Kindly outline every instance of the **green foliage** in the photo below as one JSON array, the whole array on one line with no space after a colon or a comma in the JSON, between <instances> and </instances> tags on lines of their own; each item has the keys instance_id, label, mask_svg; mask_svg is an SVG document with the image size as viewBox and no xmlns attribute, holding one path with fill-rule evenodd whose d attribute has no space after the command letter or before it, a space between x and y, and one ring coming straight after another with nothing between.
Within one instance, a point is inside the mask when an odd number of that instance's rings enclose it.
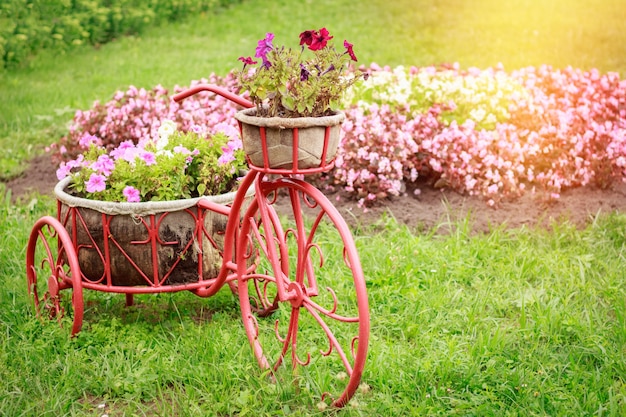
<instances>
[{"instance_id":1,"label":"green foliage","mask_svg":"<svg viewBox=\"0 0 626 417\"><path fill-rule=\"evenodd\" d=\"M63 51L83 44L98 45L108 42L120 36L141 33L150 26L182 19L194 14L214 12L238 0L65 0L4 0L0 6L0 69L18 67L32 54L44 49Z\"/></svg>"},{"instance_id":2,"label":"green foliage","mask_svg":"<svg viewBox=\"0 0 626 417\"><path fill-rule=\"evenodd\" d=\"M69 173L72 179L69 188L74 195L95 200L119 202L124 201L134 202L145 201L168 201L196 197L204 195L216 195L236 190L237 180L243 170L247 168L243 151L233 144L225 134L219 133L206 138L194 132L183 133L178 131L165 138L165 144L161 145L162 136L156 143L150 142L136 146L128 141L108 154L105 147L93 144L77 160L61 164L59 172L68 173L78 167L77 172ZM222 161L223 149L228 149L227 155L233 159ZM102 182L101 189L94 185L94 178L99 178Z\"/></svg>"}]
</instances>

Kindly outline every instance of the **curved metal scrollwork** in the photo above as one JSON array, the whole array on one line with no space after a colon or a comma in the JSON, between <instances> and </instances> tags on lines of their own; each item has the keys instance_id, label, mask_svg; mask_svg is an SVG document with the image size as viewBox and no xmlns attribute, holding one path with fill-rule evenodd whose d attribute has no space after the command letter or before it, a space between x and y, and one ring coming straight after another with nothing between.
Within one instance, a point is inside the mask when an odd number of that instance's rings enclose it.
<instances>
[{"instance_id":1,"label":"curved metal scrollwork","mask_svg":"<svg viewBox=\"0 0 626 417\"><path fill-rule=\"evenodd\" d=\"M259 364L277 374L288 361L291 368L302 368L304 372L310 368L322 366L347 378L328 378L320 384L323 398L334 398L333 405L344 406L357 389L363 370L369 337L369 316L364 278L352 236L344 220L322 193L305 182L291 178L282 178L271 181L264 181L257 185L258 199L252 203L244 217L242 231L248 238L238 246L238 253L258 256L255 273L246 273L241 267L238 278L238 289L246 330ZM276 195L287 196L293 209L286 214L282 209L279 217L274 210L262 203L278 201Z\"/></svg>"}]
</instances>

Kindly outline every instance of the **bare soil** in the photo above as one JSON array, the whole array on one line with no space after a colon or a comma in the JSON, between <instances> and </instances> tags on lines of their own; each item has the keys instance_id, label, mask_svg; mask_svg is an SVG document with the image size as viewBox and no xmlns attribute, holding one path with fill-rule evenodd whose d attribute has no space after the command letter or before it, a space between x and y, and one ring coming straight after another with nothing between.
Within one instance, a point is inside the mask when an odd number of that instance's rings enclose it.
<instances>
[{"instance_id":1,"label":"bare soil","mask_svg":"<svg viewBox=\"0 0 626 417\"><path fill-rule=\"evenodd\" d=\"M581 228L588 224L596 215L614 212L626 212L626 184L616 184L609 189L600 189L589 187L576 188L562 193L560 199L552 202L546 202L543 195L529 193L514 201L503 202L496 208L490 208L482 198L462 195L448 189L436 189L425 184L420 187L421 192L417 197L412 193L385 201L365 211L356 205L356 201L346 194L339 192L327 194L349 224L355 225L368 225L376 223L384 216L391 217L413 229L428 230L438 226L438 233L447 233L451 229L446 225L454 225L459 221L468 220L474 232L487 232L495 227L518 228L522 226L535 227L548 227L552 221L568 221ZM47 156L41 156L32 160L22 175L7 182L6 187L11 190L14 201L27 201L38 194L53 196L53 189L57 181L53 164Z\"/></svg>"}]
</instances>

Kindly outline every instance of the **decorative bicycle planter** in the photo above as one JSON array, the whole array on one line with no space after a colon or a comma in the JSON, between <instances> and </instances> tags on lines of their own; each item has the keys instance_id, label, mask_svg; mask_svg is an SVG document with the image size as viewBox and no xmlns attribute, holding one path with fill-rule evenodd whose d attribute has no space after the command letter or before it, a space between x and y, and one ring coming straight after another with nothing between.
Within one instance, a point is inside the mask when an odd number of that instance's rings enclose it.
<instances>
[{"instance_id":1,"label":"decorative bicycle planter","mask_svg":"<svg viewBox=\"0 0 626 417\"><path fill-rule=\"evenodd\" d=\"M333 126L317 128L323 135L315 151L301 146L299 126L290 131L292 146L284 138L283 126L262 126L258 128L260 145L248 161L250 169L236 193L209 198L159 203L104 203L73 197L64 191L67 183L57 184L57 217L44 216L34 224L28 244L26 264L28 285L38 315L58 319L73 309L72 335L81 330L84 310L83 289L125 294L127 306L133 303L133 294L190 291L202 297L212 296L227 284L238 296L245 330L258 364L277 378L279 369L288 363L294 369L324 368L331 375L320 384L321 399L331 398L334 406L343 407L358 388L366 360L369 336L369 311L364 277L352 235L344 220L329 200L317 189L297 176L327 171L333 167L337 143L332 133ZM247 108L251 103L221 88L210 85L201 85L173 97L178 101L201 91L213 91ZM293 159L276 162L268 145L278 132ZM277 216L274 205L279 198L288 198L290 211ZM246 151L247 129L239 118ZM65 292L71 292L70 302L62 300Z\"/></svg>"}]
</instances>

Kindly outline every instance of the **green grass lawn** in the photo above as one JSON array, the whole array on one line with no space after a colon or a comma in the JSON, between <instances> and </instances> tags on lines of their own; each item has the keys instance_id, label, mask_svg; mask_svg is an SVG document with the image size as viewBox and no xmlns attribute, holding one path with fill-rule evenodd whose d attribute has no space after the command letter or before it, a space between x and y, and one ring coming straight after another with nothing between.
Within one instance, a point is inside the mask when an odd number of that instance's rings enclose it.
<instances>
[{"instance_id":1,"label":"green grass lawn","mask_svg":"<svg viewBox=\"0 0 626 417\"><path fill-rule=\"evenodd\" d=\"M600 216L583 231L562 222L550 229L495 230L487 234L471 234L471 224L457 223L444 233L417 234L384 217L378 225L354 230L367 281L372 318L371 345L363 379L372 389L357 394L354 402L343 411L318 412L316 395L287 383L271 384L259 371L242 327L238 304L226 290L207 300L186 293L137 296L138 307L124 309L124 296L86 292L85 330L71 340L68 329L36 319L26 290L25 247L33 223L39 216L55 213L55 203L43 196L16 207L6 195L0 205L0 416L246 416L308 415L417 416L626 416L626 284L623 274L626 250L626 215ZM362 64L425 65L452 62L484 68L502 62L507 69L544 64L626 72L626 7L621 0L518 0L510 2L491 0L333 1L251 0L215 16L196 16L185 22L148 31L140 37L122 38L97 50L81 48L62 56L38 55L24 68L0 74L0 178L21 172L26 160L62 134L75 109L87 109L94 100L108 100L114 92L131 84L142 87L183 85L214 72L222 75L237 65L237 56L251 54L259 37L272 30L280 40L296 42L300 30L325 26L335 34L352 42Z\"/></svg>"},{"instance_id":2,"label":"green grass lawn","mask_svg":"<svg viewBox=\"0 0 626 417\"><path fill-rule=\"evenodd\" d=\"M582 232L565 223L555 224L551 230L497 230L479 236L470 232L471 224L462 222L448 227L447 233L418 235L386 218L377 225L354 230L367 281L371 315L371 343L363 380L371 389L358 393L346 409L329 415L364 416L428 415L533 416L623 416L626 409L626 286L622 273L626 246L626 215L614 215L598 219ZM226 289L208 300L187 293L136 296L137 306L125 309L123 296L87 291L84 330L74 339L69 338L69 322L62 329L55 323L35 318L26 290L24 268L25 246L30 226L40 215L54 211L52 201L41 200L29 207L15 207L5 201L0 209L4 221L0 225L0 305L0 414L8 416L81 416L122 415L195 416L218 415L230 416L323 415L318 411L319 393L305 388L298 390L287 381L272 385L258 368L243 330L237 302Z\"/></svg>"}]
</instances>

